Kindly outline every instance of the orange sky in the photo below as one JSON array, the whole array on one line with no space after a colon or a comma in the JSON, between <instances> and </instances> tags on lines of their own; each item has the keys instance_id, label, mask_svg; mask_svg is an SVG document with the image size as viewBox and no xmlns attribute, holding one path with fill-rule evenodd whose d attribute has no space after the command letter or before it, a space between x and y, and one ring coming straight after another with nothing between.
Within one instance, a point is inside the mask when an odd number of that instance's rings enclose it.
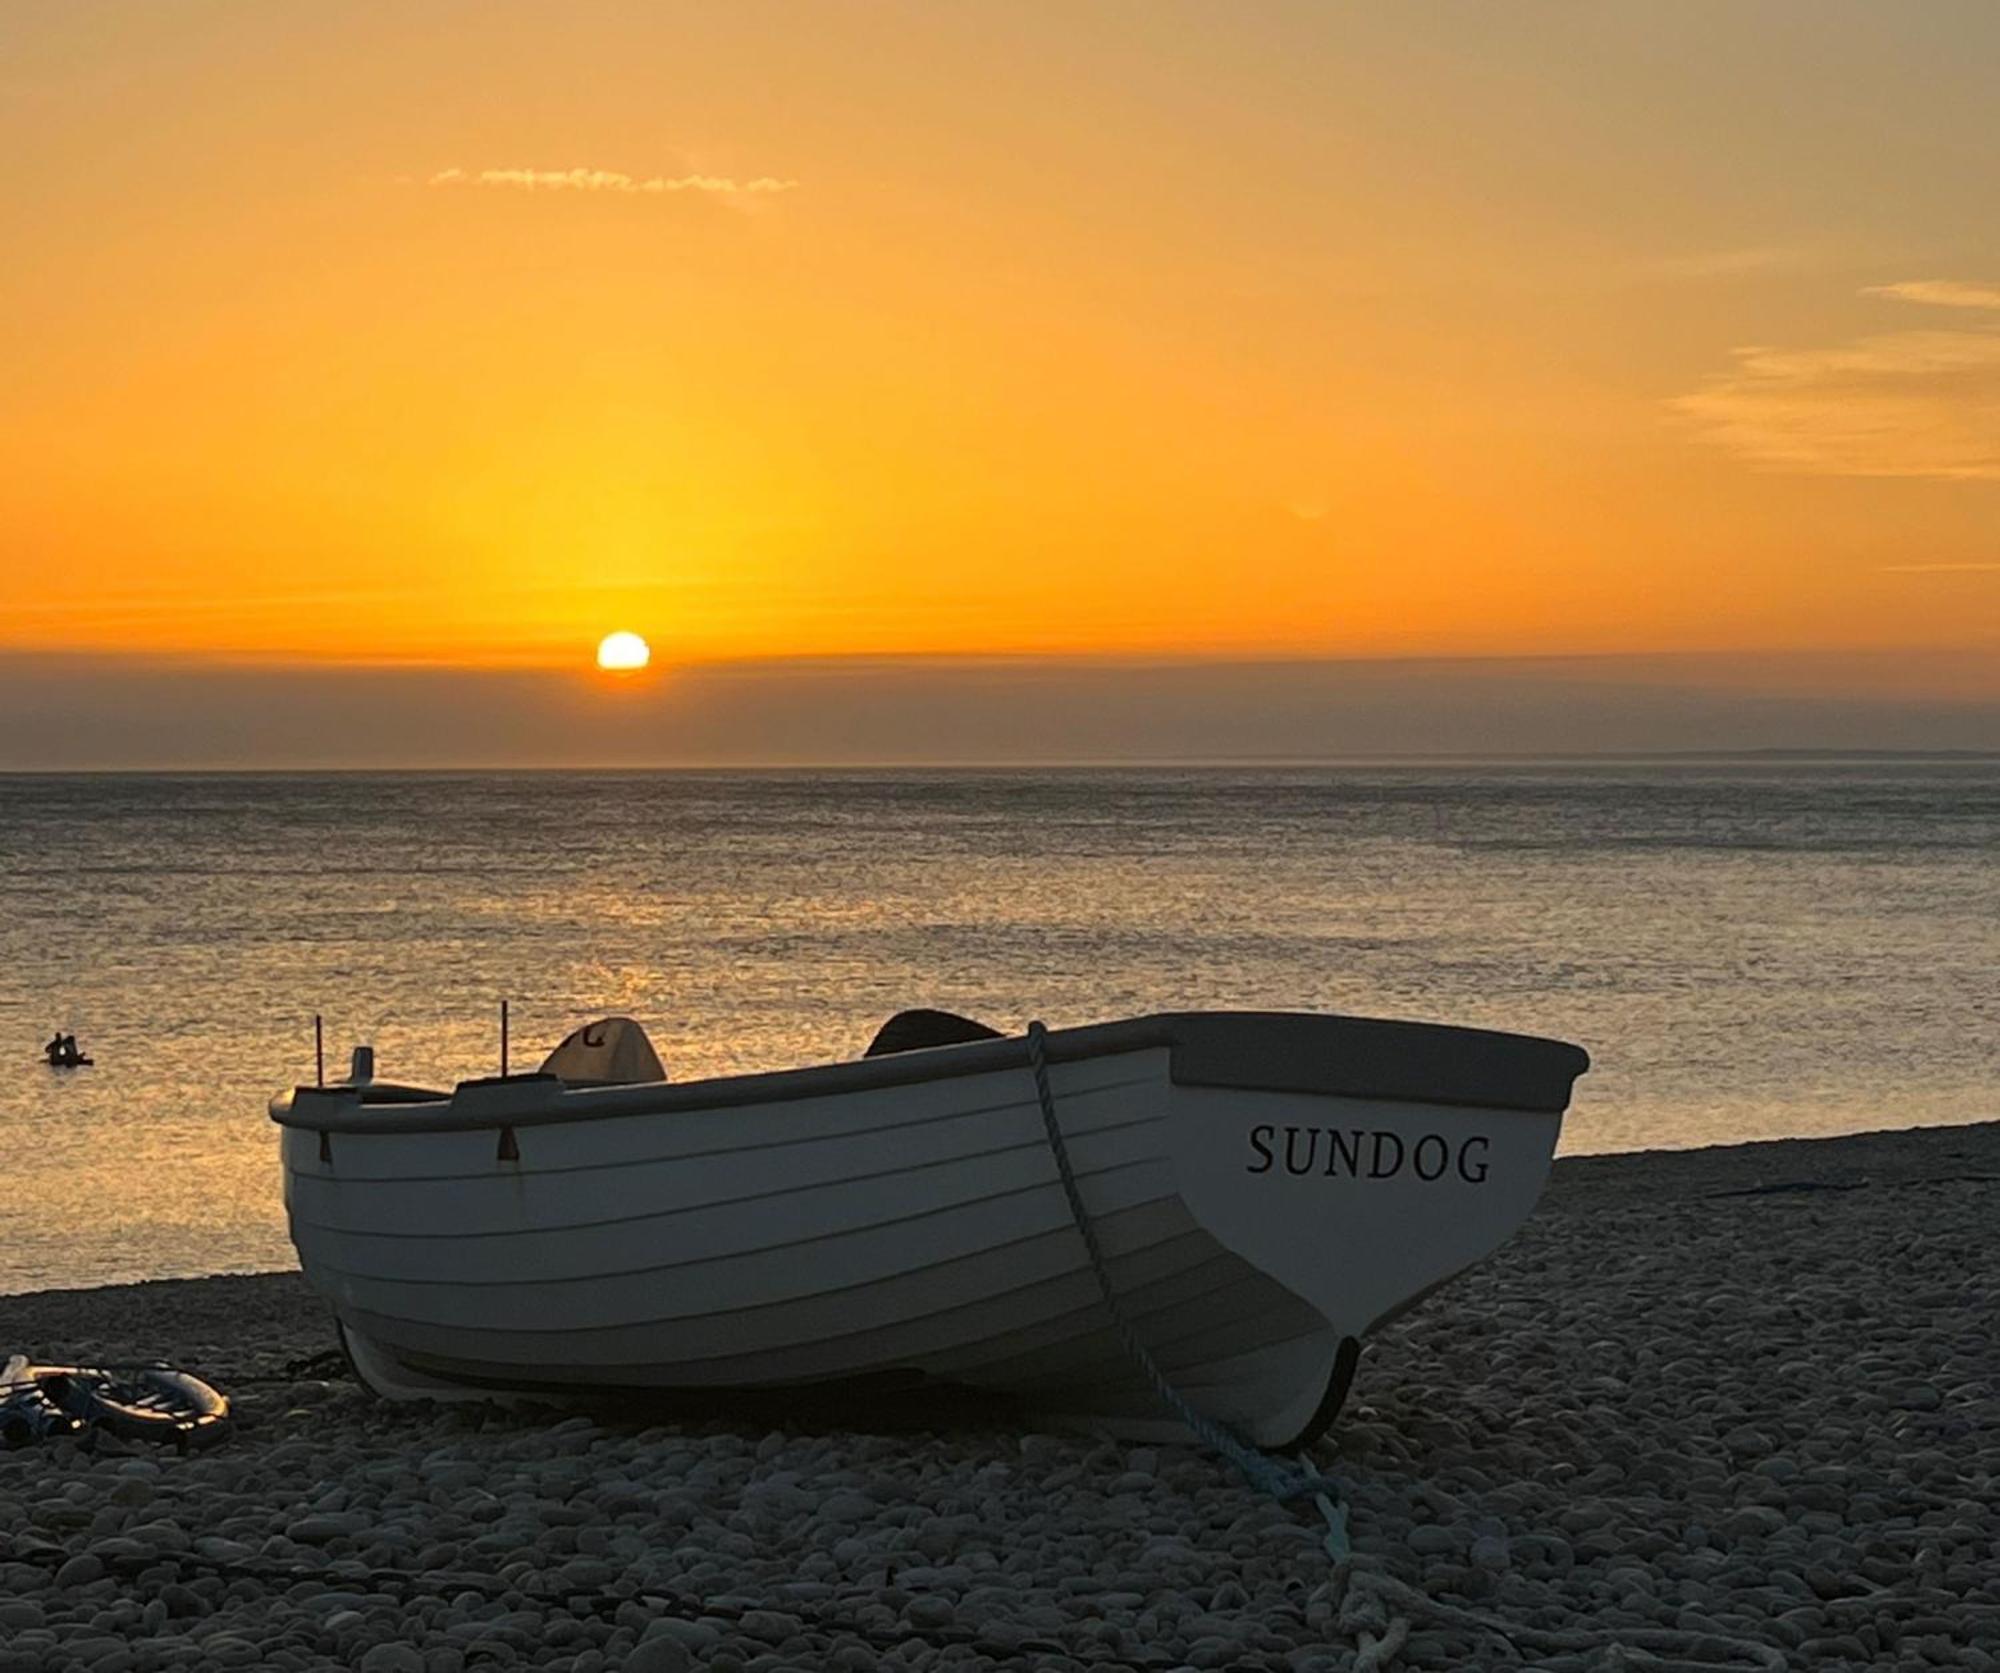
<instances>
[{"instance_id":1,"label":"orange sky","mask_svg":"<svg viewBox=\"0 0 2000 1673\"><path fill-rule=\"evenodd\" d=\"M2000 646L2000 238L1988 209L2000 148L1989 107L2000 14L1985 4L1550 5L746 4L724 6L13 4L0 26L0 651L583 667L600 633L636 628L662 662L911 652L1395 656Z\"/></svg>"}]
</instances>

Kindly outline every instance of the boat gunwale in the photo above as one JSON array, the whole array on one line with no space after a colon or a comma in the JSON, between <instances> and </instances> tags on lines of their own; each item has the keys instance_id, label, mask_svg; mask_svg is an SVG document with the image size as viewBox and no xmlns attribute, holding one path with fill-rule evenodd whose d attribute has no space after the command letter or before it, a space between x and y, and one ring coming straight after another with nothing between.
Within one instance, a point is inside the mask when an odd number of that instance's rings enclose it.
<instances>
[{"instance_id":1,"label":"boat gunwale","mask_svg":"<svg viewBox=\"0 0 2000 1673\"><path fill-rule=\"evenodd\" d=\"M1583 1048L1547 1038L1443 1024L1304 1012L1207 1011L1166 1013L1047 1031L1043 1041L1047 1061L1062 1064L1166 1048L1169 1080L1181 1084L1557 1114L1567 1109L1572 1083L1590 1064ZM269 1117L281 1126L329 1134L413 1134L484 1131L643 1115L688 1114L869 1092L1027 1067L1032 1062L1026 1036L1010 1036L847 1061L685 1082L573 1089L543 1075L469 1081L430 1101L370 1104L364 1087L299 1087L270 1101ZM1408 1060L1412 1046L1431 1054L1414 1069Z\"/></svg>"}]
</instances>

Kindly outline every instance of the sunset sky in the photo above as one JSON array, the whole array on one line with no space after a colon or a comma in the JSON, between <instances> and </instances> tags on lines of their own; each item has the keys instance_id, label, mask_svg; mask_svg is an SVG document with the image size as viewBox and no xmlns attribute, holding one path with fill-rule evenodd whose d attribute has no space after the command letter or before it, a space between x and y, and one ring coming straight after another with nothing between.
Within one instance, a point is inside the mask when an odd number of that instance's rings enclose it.
<instances>
[{"instance_id":1,"label":"sunset sky","mask_svg":"<svg viewBox=\"0 0 2000 1673\"><path fill-rule=\"evenodd\" d=\"M203 702L275 704L296 722L224 759L368 758L329 741L369 679L412 681L472 713L492 690L551 692L549 716L598 714L597 639L630 628L653 645L650 709L620 713L620 760L898 753L873 733L796 749L754 728L698 738L673 682L807 682L878 669L976 707L997 666L1012 693L1127 664L1259 689L1257 669L1350 664L1578 680L1774 700L1807 693L1826 725L1610 732L1587 747L1799 742L2000 747L2000 126L1992 118L2000 7L1964 3L1550 4L1109 3L180 4L13 1L0 21L0 621L0 766L61 757L70 715L88 760L205 760ZM1274 724L1271 752L1363 753L1384 739L1307 720ZM509 758L506 737L451 734L470 759ZM117 744L121 701L151 743Z\"/></svg>"}]
</instances>

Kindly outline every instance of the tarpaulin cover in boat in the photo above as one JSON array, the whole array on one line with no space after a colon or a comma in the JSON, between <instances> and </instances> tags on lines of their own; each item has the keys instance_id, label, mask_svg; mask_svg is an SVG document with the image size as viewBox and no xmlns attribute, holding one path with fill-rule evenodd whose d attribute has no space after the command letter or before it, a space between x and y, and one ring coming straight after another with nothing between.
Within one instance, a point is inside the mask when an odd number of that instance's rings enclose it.
<instances>
[{"instance_id":1,"label":"tarpaulin cover in boat","mask_svg":"<svg viewBox=\"0 0 2000 1673\"><path fill-rule=\"evenodd\" d=\"M663 1081L667 1075L642 1026L630 1018L614 1017L591 1022L568 1035L544 1060L540 1072L573 1084L627 1084Z\"/></svg>"},{"instance_id":2,"label":"tarpaulin cover in boat","mask_svg":"<svg viewBox=\"0 0 2000 1673\"><path fill-rule=\"evenodd\" d=\"M920 1008L899 1012L882 1026L863 1055L870 1058L902 1052L1003 1037L998 1031L972 1019L935 1009Z\"/></svg>"}]
</instances>

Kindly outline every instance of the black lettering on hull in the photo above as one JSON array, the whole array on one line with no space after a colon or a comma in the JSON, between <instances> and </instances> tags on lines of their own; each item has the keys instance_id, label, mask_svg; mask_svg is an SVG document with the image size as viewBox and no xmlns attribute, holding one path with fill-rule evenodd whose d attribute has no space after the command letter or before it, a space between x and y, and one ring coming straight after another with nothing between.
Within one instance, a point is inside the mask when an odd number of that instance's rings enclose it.
<instances>
[{"instance_id":1,"label":"black lettering on hull","mask_svg":"<svg viewBox=\"0 0 2000 1673\"><path fill-rule=\"evenodd\" d=\"M1460 1177L1471 1184L1483 1184L1488 1176L1489 1164L1485 1158L1489 1142L1484 1136L1475 1136L1466 1140L1460 1150L1457 1166ZM1472 1171L1469 1161L1475 1145L1479 1148L1480 1157L1476 1173Z\"/></svg>"},{"instance_id":2,"label":"black lettering on hull","mask_svg":"<svg viewBox=\"0 0 2000 1673\"><path fill-rule=\"evenodd\" d=\"M1456 1141L1444 1134L1428 1131L1406 1142L1405 1135L1389 1129L1344 1129L1260 1124L1248 1130L1249 1157L1243 1170L1254 1175L1276 1172L1282 1150L1283 1172L1297 1178L1312 1174L1319 1160L1322 1137L1327 1142L1321 1177L1376 1181L1406 1176L1426 1184L1456 1182L1476 1186L1486 1184L1490 1171L1490 1139L1477 1133Z\"/></svg>"},{"instance_id":3,"label":"black lettering on hull","mask_svg":"<svg viewBox=\"0 0 2000 1673\"><path fill-rule=\"evenodd\" d=\"M1275 1129L1271 1124L1263 1124L1251 1129L1250 1144L1261 1160L1246 1165L1246 1171L1254 1174L1269 1172L1274 1160L1270 1146Z\"/></svg>"},{"instance_id":4,"label":"black lettering on hull","mask_svg":"<svg viewBox=\"0 0 2000 1673\"><path fill-rule=\"evenodd\" d=\"M1405 1148L1399 1135L1385 1130L1377 1130L1372 1134L1373 1142L1372 1159L1368 1177L1373 1180L1392 1177L1402 1170L1405 1157ZM1392 1154L1385 1167L1385 1146L1392 1147Z\"/></svg>"},{"instance_id":5,"label":"black lettering on hull","mask_svg":"<svg viewBox=\"0 0 2000 1673\"><path fill-rule=\"evenodd\" d=\"M1285 1170L1296 1177L1311 1172L1315 1159L1321 1130L1317 1128L1300 1129L1289 1125L1285 1130ZM1297 1154L1297 1144L1302 1131L1307 1140L1304 1158L1300 1160Z\"/></svg>"},{"instance_id":6,"label":"black lettering on hull","mask_svg":"<svg viewBox=\"0 0 2000 1673\"><path fill-rule=\"evenodd\" d=\"M1326 1172L1328 1177L1338 1176L1341 1164L1350 1178L1359 1171L1362 1130L1356 1129L1346 1132L1329 1128L1330 1147Z\"/></svg>"}]
</instances>

